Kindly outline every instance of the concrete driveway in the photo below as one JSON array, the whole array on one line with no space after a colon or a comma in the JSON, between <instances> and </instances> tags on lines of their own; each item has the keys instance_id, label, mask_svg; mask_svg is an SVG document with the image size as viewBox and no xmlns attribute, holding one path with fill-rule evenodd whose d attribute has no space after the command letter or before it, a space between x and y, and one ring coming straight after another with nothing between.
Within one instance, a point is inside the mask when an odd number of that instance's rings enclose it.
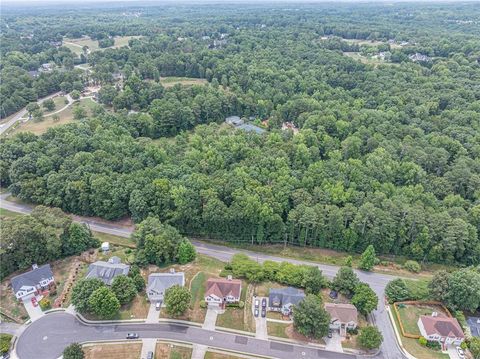
<instances>
[{"instance_id":1,"label":"concrete driveway","mask_svg":"<svg viewBox=\"0 0 480 359\"><path fill-rule=\"evenodd\" d=\"M207 311L205 318L204 323L202 326L203 329L211 330L215 330L217 315L222 313L225 312L220 309L210 308L208 308Z\"/></svg>"},{"instance_id":2,"label":"concrete driveway","mask_svg":"<svg viewBox=\"0 0 480 359\"><path fill-rule=\"evenodd\" d=\"M266 317L264 318L261 317L261 313L262 307L261 305L263 297L256 297L252 302L252 316L253 314L255 320L256 328L255 337L259 339L268 339L267 322ZM258 318L254 316L255 306L255 300L258 300L259 304L259 313ZM268 298L266 298L267 302L267 308L268 306Z\"/></svg>"},{"instance_id":3,"label":"concrete driveway","mask_svg":"<svg viewBox=\"0 0 480 359\"><path fill-rule=\"evenodd\" d=\"M148 352L150 351L155 354L157 339L153 338L145 338L147 339L142 339L142 344L141 359L146 359L147 357Z\"/></svg>"},{"instance_id":4,"label":"concrete driveway","mask_svg":"<svg viewBox=\"0 0 480 359\"><path fill-rule=\"evenodd\" d=\"M148 315L147 316L146 323L158 323L160 314L160 310L157 310L156 307L156 303L151 303L149 309Z\"/></svg>"},{"instance_id":5,"label":"concrete driveway","mask_svg":"<svg viewBox=\"0 0 480 359\"><path fill-rule=\"evenodd\" d=\"M343 352L343 348L341 343L342 339L342 338L338 332L334 331L332 334L332 338L327 338L329 337L324 338L326 343L326 345L325 349L330 351L339 352Z\"/></svg>"},{"instance_id":6,"label":"concrete driveway","mask_svg":"<svg viewBox=\"0 0 480 359\"><path fill-rule=\"evenodd\" d=\"M448 350L448 354L450 358L451 359L464 359L460 357L456 349L456 346L452 345L449 345L447 349ZM465 359L465 356L464 357Z\"/></svg>"},{"instance_id":7,"label":"concrete driveway","mask_svg":"<svg viewBox=\"0 0 480 359\"><path fill-rule=\"evenodd\" d=\"M39 305L35 306L34 307L31 301L31 297L28 298L24 299L23 302L25 308L32 322L43 316L44 314Z\"/></svg>"}]
</instances>

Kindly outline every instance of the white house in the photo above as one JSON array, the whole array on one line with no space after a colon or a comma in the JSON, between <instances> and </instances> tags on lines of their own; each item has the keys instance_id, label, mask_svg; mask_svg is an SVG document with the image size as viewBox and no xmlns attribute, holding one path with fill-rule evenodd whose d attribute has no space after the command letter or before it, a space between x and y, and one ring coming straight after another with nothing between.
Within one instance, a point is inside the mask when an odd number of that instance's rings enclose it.
<instances>
[{"instance_id":1,"label":"white house","mask_svg":"<svg viewBox=\"0 0 480 359\"><path fill-rule=\"evenodd\" d=\"M229 303L236 303L240 301L241 289L242 280L234 279L229 275L227 279L213 278L208 279L206 288L205 297L205 301L209 306L213 307L218 306L223 307Z\"/></svg>"},{"instance_id":2,"label":"white house","mask_svg":"<svg viewBox=\"0 0 480 359\"><path fill-rule=\"evenodd\" d=\"M17 299L22 299L30 296L39 294L39 292L49 289L54 283L54 278L53 273L49 264L44 265L40 267L34 264L31 271L21 274L16 276L11 279L11 284L15 295Z\"/></svg>"},{"instance_id":3,"label":"white house","mask_svg":"<svg viewBox=\"0 0 480 359\"><path fill-rule=\"evenodd\" d=\"M456 318L440 316L435 312L431 315L433 316L421 315L417 323L418 327L422 336L428 340L439 342L445 348L448 344L460 345L465 339L463 331Z\"/></svg>"}]
</instances>

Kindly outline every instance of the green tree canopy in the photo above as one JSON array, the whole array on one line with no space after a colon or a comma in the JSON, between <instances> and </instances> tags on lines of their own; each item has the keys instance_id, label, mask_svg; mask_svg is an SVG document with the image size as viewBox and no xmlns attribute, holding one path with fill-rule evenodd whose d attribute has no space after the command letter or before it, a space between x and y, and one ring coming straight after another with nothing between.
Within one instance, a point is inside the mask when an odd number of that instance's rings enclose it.
<instances>
[{"instance_id":1,"label":"green tree canopy","mask_svg":"<svg viewBox=\"0 0 480 359\"><path fill-rule=\"evenodd\" d=\"M120 303L122 305L131 302L137 293L137 288L134 279L123 275L119 275L114 278L111 285L111 289Z\"/></svg>"},{"instance_id":2,"label":"green tree canopy","mask_svg":"<svg viewBox=\"0 0 480 359\"><path fill-rule=\"evenodd\" d=\"M88 303L89 311L96 315L102 319L112 319L117 315L120 308L120 303L115 294L112 290L105 286L103 286L93 291L89 298Z\"/></svg>"},{"instance_id":3,"label":"green tree canopy","mask_svg":"<svg viewBox=\"0 0 480 359\"><path fill-rule=\"evenodd\" d=\"M293 323L296 330L303 335L313 338L320 338L327 335L330 321L330 316L326 310L324 309L322 300L317 296L312 294L308 294L303 301L293 308Z\"/></svg>"},{"instance_id":4,"label":"green tree canopy","mask_svg":"<svg viewBox=\"0 0 480 359\"><path fill-rule=\"evenodd\" d=\"M171 287L166 290L164 298L167 312L171 315L175 316L179 316L183 314L188 308L190 304L191 298L191 293L187 288L177 285Z\"/></svg>"}]
</instances>

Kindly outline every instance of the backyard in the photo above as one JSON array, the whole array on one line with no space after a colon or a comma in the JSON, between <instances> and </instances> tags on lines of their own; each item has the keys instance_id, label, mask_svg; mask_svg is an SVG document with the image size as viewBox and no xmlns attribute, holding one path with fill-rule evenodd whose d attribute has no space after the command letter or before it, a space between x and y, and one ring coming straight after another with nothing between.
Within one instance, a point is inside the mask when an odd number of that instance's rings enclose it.
<instances>
[{"instance_id":1,"label":"backyard","mask_svg":"<svg viewBox=\"0 0 480 359\"><path fill-rule=\"evenodd\" d=\"M397 310L404 329L405 333L416 335L421 335L417 324L418 320L421 315L430 315L435 312L441 313L445 315L448 315L442 307L438 305L424 304L413 305L407 304L397 304Z\"/></svg>"}]
</instances>

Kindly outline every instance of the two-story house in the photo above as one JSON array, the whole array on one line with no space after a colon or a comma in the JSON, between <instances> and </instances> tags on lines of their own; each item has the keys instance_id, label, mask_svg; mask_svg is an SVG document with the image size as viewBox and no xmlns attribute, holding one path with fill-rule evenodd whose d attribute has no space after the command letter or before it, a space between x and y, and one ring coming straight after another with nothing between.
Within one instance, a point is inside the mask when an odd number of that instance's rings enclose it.
<instances>
[{"instance_id":1,"label":"two-story house","mask_svg":"<svg viewBox=\"0 0 480 359\"><path fill-rule=\"evenodd\" d=\"M11 284L15 295L17 299L22 299L27 298L40 293L41 291L49 289L54 283L54 278L53 273L49 264L38 267L35 263L30 271L16 276L11 279Z\"/></svg>"},{"instance_id":2,"label":"two-story house","mask_svg":"<svg viewBox=\"0 0 480 359\"><path fill-rule=\"evenodd\" d=\"M220 278L211 278L207 280L206 290L205 295L205 301L209 307L222 307L229 303L238 303L240 300L241 290L242 284L241 280L236 279L232 279L229 275L226 279Z\"/></svg>"}]
</instances>

